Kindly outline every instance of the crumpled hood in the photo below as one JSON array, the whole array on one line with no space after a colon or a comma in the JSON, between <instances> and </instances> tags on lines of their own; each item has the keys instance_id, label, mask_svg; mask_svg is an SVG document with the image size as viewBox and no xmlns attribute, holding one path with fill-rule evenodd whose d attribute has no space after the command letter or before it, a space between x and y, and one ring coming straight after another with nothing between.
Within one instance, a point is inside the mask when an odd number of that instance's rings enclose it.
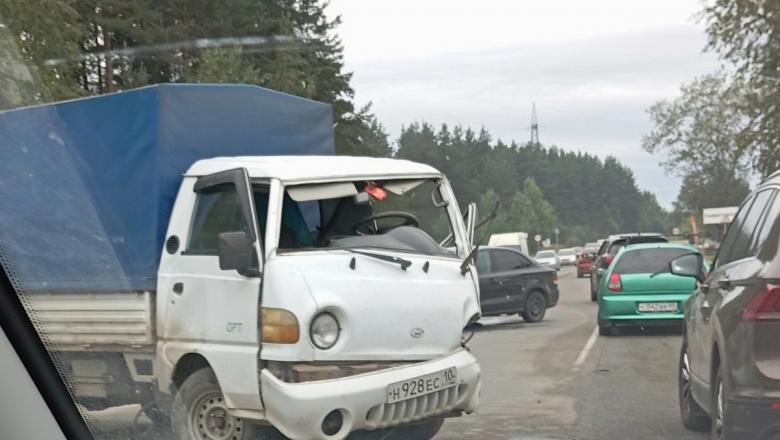
<instances>
[{"instance_id":1,"label":"crumpled hood","mask_svg":"<svg viewBox=\"0 0 780 440\"><path fill-rule=\"evenodd\" d=\"M289 309L296 303L289 296L305 294L308 298L299 298L300 309L293 310L301 324L301 344L305 344L312 349L314 360L421 360L430 359L452 351L460 345L463 328L480 311L477 287L470 272L463 276L459 271L460 259L388 253L387 255L401 256L413 262L405 271L397 264L343 251L329 251L281 255L270 261L266 268L266 279L270 281L275 276L298 278L289 289L264 289L263 306L268 307L281 302ZM339 320L341 331L338 342L329 350L320 350L313 347L309 338L310 323L316 314L325 311L330 312ZM304 286L307 292L297 291ZM277 294L287 298L276 298Z\"/></svg>"}]
</instances>

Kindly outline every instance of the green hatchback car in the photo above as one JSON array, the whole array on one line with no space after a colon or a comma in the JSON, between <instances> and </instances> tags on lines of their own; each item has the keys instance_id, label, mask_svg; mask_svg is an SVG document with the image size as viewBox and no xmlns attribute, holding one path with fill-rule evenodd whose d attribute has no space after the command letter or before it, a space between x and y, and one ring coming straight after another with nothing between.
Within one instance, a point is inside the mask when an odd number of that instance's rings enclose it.
<instances>
[{"instance_id":1,"label":"green hatchback car","mask_svg":"<svg viewBox=\"0 0 780 440\"><path fill-rule=\"evenodd\" d=\"M651 243L625 246L617 255L600 281L598 291L598 326L601 335L612 335L619 331L618 327L635 326L680 325L683 315L685 302L696 288L696 282L693 278L674 275L669 271L669 262L683 255L697 252L693 246L667 243Z\"/></svg>"}]
</instances>

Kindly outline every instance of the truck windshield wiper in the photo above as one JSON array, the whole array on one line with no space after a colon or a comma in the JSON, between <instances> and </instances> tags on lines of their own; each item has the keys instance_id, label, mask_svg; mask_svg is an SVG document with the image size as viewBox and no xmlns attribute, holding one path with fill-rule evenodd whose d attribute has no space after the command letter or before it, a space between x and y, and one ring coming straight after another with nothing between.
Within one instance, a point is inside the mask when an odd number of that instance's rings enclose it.
<instances>
[{"instance_id":1,"label":"truck windshield wiper","mask_svg":"<svg viewBox=\"0 0 780 440\"><path fill-rule=\"evenodd\" d=\"M391 256L356 250L348 248L343 248L343 250L353 253L362 255L380 260L385 261L392 263L399 264L402 270L406 270L409 266L413 265L411 261L399 257ZM354 267L350 266L354 269Z\"/></svg>"}]
</instances>

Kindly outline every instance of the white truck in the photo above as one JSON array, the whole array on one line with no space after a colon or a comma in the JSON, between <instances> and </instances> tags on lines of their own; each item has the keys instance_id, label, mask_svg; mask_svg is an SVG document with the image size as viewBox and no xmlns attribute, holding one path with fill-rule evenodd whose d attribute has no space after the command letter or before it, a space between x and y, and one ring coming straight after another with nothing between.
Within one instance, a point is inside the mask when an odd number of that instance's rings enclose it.
<instances>
[{"instance_id":1,"label":"white truck","mask_svg":"<svg viewBox=\"0 0 780 440\"><path fill-rule=\"evenodd\" d=\"M491 246L499 246L512 247L526 255L529 255L528 242L528 234L524 232L512 232L508 233L503 233L491 234L488 245Z\"/></svg>"},{"instance_id":2,"label":"white truck","mask_svg":"<svg viewBox=\"0 0 780 440\"><path fill-rule=\"evenodd\" d=\"M329 156L231 156L197 160L175 181L179 189L167 218L160 255L151 287L139 290L132 277L137 263L123 254L126 242L110 232L110 218L95 201L94 212L81 207L81 220L89 225L93 214L99 217L96 243L108 244L127 281L113 284L97 278L90 288L64 282L52 268L27 267L25 254L13 252L24 236L4 236L8 262L3 266L15 281L26 307L78 402L91 410L137 402L153 420L169 420L176 438L210 440L288 437L294 439L343 439L352 432L402 429L406 438L426 438L436 433L444 418L476 410L481 384L479 364L463 343L463 329L480 317L478 279L473 263L472 240L476 209L469 205L464 218L445 175L428 166L402 160ZM74 219L54 209L55 228ZM0 172L21 174L22 160ZM19 212L36 213L19 198ZM71 264L83 267L95 261L79 262L75 253ZM0 185L0 197L13 197ZM40 237L45 231L24 231ZM105 264L111 274L115 265Z\"/></svg>"}]
</instances>

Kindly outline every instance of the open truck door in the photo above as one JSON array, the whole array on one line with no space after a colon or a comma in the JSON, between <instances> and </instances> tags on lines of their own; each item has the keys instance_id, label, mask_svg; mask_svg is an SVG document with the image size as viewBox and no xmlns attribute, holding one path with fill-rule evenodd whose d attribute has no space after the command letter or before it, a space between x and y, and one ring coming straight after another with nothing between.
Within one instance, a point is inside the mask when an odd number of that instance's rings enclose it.
<instances>
[{"instance_id":1,"label":"open truck door","mask_svg":"<svg viewBox=\"0 0 780 440\"><path fill-rule=\"evenodd\" d=\"M173 218L167 237L180 237L182 250L163 256L158 288L170 291L164 313L157 314L162 350L160 360L172 367L183 354L195 351L202 356L214 372L224 396L227 409L262 409L259 386L257 381L260 343L259 336L259 299L263 262L256 208L248 173L243 167L196 178L185 178L178 203L189 203L191 209L174 210L183 213L191 213L190 218Z\"/></svg>"}]
</instances>

